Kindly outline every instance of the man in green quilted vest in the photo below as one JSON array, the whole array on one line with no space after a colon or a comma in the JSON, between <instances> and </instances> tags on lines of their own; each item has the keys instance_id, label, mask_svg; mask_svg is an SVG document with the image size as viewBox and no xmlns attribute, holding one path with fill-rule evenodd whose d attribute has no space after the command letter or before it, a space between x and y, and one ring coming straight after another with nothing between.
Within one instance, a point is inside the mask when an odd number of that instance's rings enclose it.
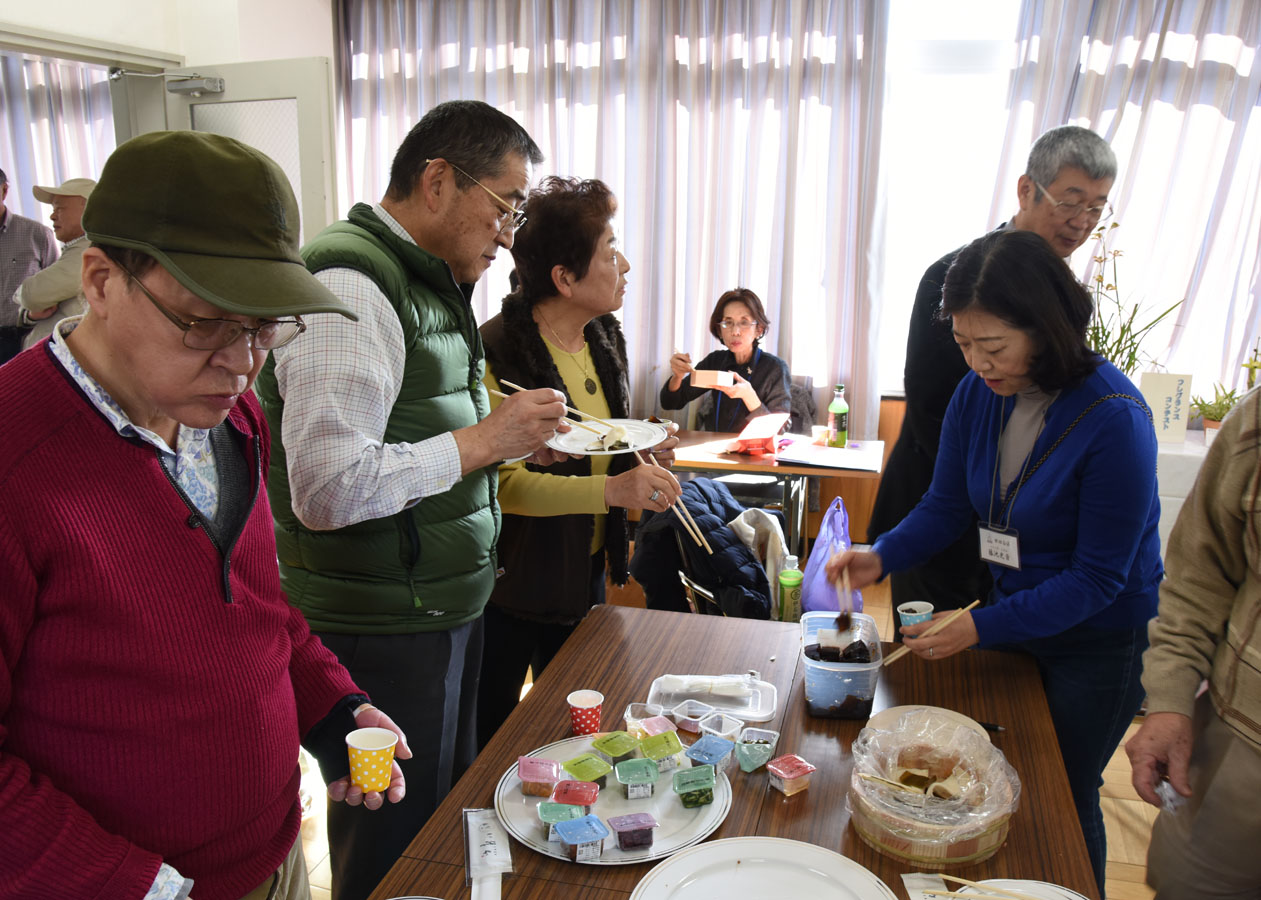
<instances>
[{"instance_id":1,"label":"man in green quilted vest","mask_svg":"<svg viewBox=\"0 0 1261 900\"><path fill-rule=\"evenodd\" d=\"M274 354L256 383L275 436L269 484L283 585L315 631L377 704L389 709L414 748L405 800L372 814L344 804L330 805L328 821L334 899L363 900L379 882L476 754L475 703L482 648L482 611L494 584L499 517L496 495L498 461L538 453L564 417L563 395L550 389L520 392L491 412L483 385L484 353L469 301L471 290L500 250L511 248L533 166L544 157L517 122L482 102L458 101L437 105L413 128L395 155L386 196L377 205L358 204L303 248L307 268L360 317L352 327L313 321L304 340Z\"/></svg>"}]
</instances>

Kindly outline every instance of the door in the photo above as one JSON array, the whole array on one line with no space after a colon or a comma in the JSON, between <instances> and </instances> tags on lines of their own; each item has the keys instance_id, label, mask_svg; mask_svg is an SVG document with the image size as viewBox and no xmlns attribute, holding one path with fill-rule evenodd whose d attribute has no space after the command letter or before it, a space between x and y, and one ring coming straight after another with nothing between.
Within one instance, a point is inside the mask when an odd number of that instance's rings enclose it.
<instances>
[{"instance_id":1,"label":"door","mask_svg":"<svg viewBox=\"0 0 1261 900\"><path fill-rule=\"evenodd\" d=\"M280 165L291 182L300 207L303 242L316 234L337 217L334 167L331 68L327 57L306 58L165 69L161 79L126 75L114 89L115 125L119 142L146 131L188 129L219 134L237 139L266 153ZM222 91L217 91L214 79L222 79Z\"/></svg>"}]
</instances>

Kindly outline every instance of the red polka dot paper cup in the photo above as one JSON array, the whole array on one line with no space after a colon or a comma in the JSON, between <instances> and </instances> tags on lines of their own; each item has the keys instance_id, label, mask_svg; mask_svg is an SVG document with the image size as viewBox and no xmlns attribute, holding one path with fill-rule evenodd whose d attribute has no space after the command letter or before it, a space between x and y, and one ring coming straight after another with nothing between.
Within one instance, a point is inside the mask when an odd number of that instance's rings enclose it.
<instances>
[{"instance_id":1,"label":"red polka dot paper cup","mask_svg":"<svg viewBox=\"0 0 1261 900\"><path fill-rule=\"evenodd\" d=\"M346 735L352 783L359 786L366 792L385 792L390 785L393 759L398 738L396 733L388 729L376 727L358 729Z\"/></svg>"},{"instance_id":2,"label":"red polka dot paper cup","mask_svg":"<svg viewBox=\"0 0 1261 900\"><path fill-rule=\"evenodd\" d=\"M571 724L573 735L580 736L593 734L600 732L600 725L602 705L604 698L600 692L592 690L577 690L568 695L567 700L570 710Z\"/></svg>"}]
</instances>

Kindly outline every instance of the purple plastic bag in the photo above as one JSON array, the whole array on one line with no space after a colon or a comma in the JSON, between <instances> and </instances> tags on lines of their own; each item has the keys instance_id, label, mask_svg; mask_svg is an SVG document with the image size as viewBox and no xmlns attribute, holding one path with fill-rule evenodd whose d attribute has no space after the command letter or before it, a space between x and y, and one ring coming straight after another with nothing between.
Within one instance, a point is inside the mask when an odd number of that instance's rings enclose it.
<instances>
[{"instance_id":1,"label":"purple plastic bag","mask_svg":"<svg viewBox=\"0 0 1261 900\"><path fill-rule=\"evenodd\" d=\"M846 509L840 497L835 497L824 516L817 538L813 543L804 573L802 586L801 607L803 612L818 611L838 611L837 588L826 579L825 566L832 555L851 546ZM861 612L863 607L861 591L853 590L852 612Z\"/></svg>"}]
</instances>

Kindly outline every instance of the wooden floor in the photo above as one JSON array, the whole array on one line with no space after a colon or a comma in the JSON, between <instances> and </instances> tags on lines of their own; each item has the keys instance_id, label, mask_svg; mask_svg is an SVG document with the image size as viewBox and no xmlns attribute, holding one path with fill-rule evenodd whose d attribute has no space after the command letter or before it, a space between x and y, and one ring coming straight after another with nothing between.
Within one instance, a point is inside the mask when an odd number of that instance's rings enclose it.
<instances>
[{"instance_id":1,"label":"wooden floor","mask_svg":"<svg viewBox=\"0 0 1261 900\"><path fill-rule=\"evenodd\" d=\"M1106 888L1107 900L1150 900L1155 894L1145 883L1146 851L1156 810L1141 800L1130 784L1130 767L1123 749L1119 749L1104 772L1105 784L1101 790L1103 810L1108 840L1108 854ZM324 822L325 801L322 784L312 762L309 772L304 773L303 784L312 800L311 814L303 821L301 833L309 871L313 900L330 900L331 879ZM875 618L880 635L887 637L893 634L893 616L887 582L864 590L864 611ZM608 602L643 607L643 592L633 582L621 590L609 585ZM1137 729L1134 724L1127 736Z\"/></svg>"}]
</instances>

